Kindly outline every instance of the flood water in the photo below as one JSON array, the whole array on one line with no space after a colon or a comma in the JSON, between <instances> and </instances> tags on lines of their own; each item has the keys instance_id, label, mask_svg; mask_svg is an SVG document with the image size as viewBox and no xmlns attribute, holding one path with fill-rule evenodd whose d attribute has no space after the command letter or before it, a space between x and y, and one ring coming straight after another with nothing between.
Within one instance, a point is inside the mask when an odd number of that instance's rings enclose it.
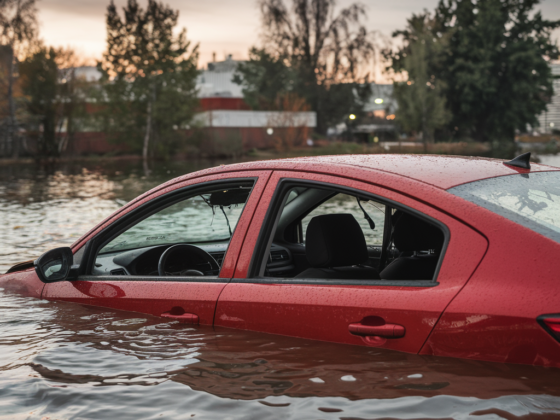
<instances>
[{"instance_id":1,"label":"flood water","mask_svg":"<svg viewBox=\"0 0 560 420\"><path fill-rule=\"evenodd\" d=\"M363 347L342 345L220 328L202 327L193 328L157 317L61 302L51 302L8 294L0 290L0 419L257 419L484 419L539 419L560 418L560 370L412 355ZM26 165L0 167L0 273L16 262L34 258L50 248L69 245L103 218L139 194L166 180L185 173L226 162L160 163L147 178L139 162L123 161L107 163L71 163L48 168Z\"/></svg>"}]
</instances>

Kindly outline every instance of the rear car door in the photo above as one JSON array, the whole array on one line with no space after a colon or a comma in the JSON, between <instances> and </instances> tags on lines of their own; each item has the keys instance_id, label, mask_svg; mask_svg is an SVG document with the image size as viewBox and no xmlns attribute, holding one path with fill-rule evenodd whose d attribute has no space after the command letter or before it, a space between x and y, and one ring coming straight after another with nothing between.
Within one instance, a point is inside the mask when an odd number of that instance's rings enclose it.
<instances>
[{"instance_id":1,"label":"rear car door","mask_svg":"<svg viewBox=\"0 0 560 420\"><path fill-rule=\"evenodd\" d=\"M483 236L456 219L418 200L373 184L324 174L305 174L300 172L276 171L272 175L247 234L233 278L220 295L215 318L215 325L343 343L368 345L415 353L419 352L445 308L465 284L481 260L487 248L487 242ZM386 279L348 278L348 271L371 272L370 268L357 266L341 269L319 269L328 274L323 278L316 275L317 269L306 271L312 278L303 277L293 256L301 252L301 246L288 228L279 238L276 231L285 224L283 218L294 191L331 191L322 198L314 198L319 204L335 194L355 195L358 211L353 217L357 220L361 212L358 203L373 200L438 227L445 237L433 278L398 278ZM370 263L379 259L378 250L369 249ZM421 251L417 257L431 259L430 251ZM344 271L346 278L337 280L337 271ZM339 213L351 214L348 209L342 208ZM403 258L417 258L415 253L409 257L403 254ZM285 258L283 271L280 261ZM310 214L308 209L302 213ZM393 234L389 231L381 234Z\"/></svg>"},{"instance_id":2,"label":"rear car door","mask_svg":"<svg viewBox=\"0 0 560 420\"><path fill-rule=\"evenodd\" d=\"M126 213L98 229L75 256L79 261L82 274L75 280L46 284L42 298L67 301L163 316L189 323L212 324L218 296L234 273L236 261L253 214L270 174L268 171L247 171L208 176L186 181L162 193L156 193ZM158 263L164 251L173 245L193 243L196 247L205 250L219 265L218 269L195 256L177 253L170 264L176 268L166 268L164 277L158 274ZM240 191L244 196L244 203L211 198L213 193L229 195Z\"/></svg>"}]
</instances>

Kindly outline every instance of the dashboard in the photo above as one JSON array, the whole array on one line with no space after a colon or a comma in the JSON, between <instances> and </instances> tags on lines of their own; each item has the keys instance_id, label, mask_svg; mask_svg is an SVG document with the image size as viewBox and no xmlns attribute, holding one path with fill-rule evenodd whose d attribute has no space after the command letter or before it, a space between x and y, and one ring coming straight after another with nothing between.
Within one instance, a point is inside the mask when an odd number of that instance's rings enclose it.
<instances>
[{"instance_id":1,"label":"dashboard","mask_svg":"<svg viewBox=\"0 0 560 420\"><path fill-rule=\"evenodd\" d=\"M130 275L139 276L158 276L158 264L161 256L170 245L160 245L126 251L122 251L98 255L93 270L93 276L104 276L109 275L126 276ZM177 253L175 258L167 262L173 267L173 271L179 271L186 268L200 271L206 276L219 276L218 270L213 270L208 262L198 256L189 254L181 255ZM267 261L267 270L278 274L293 271L294 267L290 250L286 248L273 244ZM212 256L221 268L229 242L217 243L195 244Z\"/></svg>"}]
</instances>

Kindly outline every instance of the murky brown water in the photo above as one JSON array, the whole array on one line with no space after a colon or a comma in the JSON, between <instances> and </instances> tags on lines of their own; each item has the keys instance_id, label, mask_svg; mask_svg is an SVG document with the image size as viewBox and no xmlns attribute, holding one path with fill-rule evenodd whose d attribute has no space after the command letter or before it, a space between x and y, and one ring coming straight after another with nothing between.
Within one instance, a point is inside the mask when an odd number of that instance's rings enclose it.
<instances>
[{"instance_id":1,"label":"murky brown water","mask_svg":"<svg viewBox=\"0 0 560 420\"><path fill-rule=\"evenodd\" d=\"M438 418L471 419L560 418L560 371L536 367L506 365L411 355L363 347L349 346L233 330L205 327L192 328L156 317L61 302L50 302L5 294L0 292L0 419L157 419L161 418L244 419L407 419Z\"/></svg>"},{"instance_id":2,"label":"murky brown water","mask_svg":"<svg viewBox=\"0 0 560 420\"><path fill-rule=\"evenodd\" d=\"M0 290L0 419L229 419L475 419L560 418L560 370L419 356L362 347L342 345L210 327L193 328L147 315L91 307L70 303L50 302L7 294ZM100 220L130 199L165 180L212 164L208 162L161 164L150 177L144 177L139 164L122 162L110 164L71 164L52 168L0 167L0 270L5 271L12 263L35 257L47 249L71 243Z\"/></svg>"}]
</instances>

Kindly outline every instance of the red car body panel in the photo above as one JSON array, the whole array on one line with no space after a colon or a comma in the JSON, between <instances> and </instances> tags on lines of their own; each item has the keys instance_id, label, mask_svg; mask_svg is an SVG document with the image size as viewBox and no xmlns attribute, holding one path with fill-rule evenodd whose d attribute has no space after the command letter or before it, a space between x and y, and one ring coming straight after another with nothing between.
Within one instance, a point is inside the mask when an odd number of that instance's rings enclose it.
<instances>
[{"instance_id":1,"label":"red car body panel","mask_svg":"<svg viewBox=\"0 0 560 420\"><path fill-rule=\"evenodd\" d=\"M500 160L475 157L451 156L410 155L343 155L339 156L325 156L320 158L321 163L329 165L349 165L394 174L419 181L442 189L446 189L469 182L499 176L523 173L549 171L552 167L532 163L530 170L504 165ZM317 158L304 158L297 161L307 159L313 163Z\"/></svg>"},{"instance_id":2,"label":"red car body panel","mask_svg":"<svg viewBox=\"0 0 560 420\"><path fill-rule=\"evenodd\" d=\"M235 279L245 278L261 224L277 184L281 179L295 179L316 181L363 191L395 201L419 211L446 224L452 233L438 278L439 285L434 287L356 286L335 285L267 284L256 279L249 283L239 283L234 280L226 286L218 302L214 325L353 344L365 343L369 345L416 353L422 346L445 308L464 285L477 266L486 251L487 243L484 237L464 224L429 206L401 194L359 181L324 175L285 171L274 171L254 218L254 222L247 235L235 275ZM407 332L403 338L382 340L366 340L349 332L348 325L358 323L367 317L381 318L385 323L404 326Z\"/></svg>"},{"instance_id":3,"label":"red car body panel","mask_svg":"<svg viewBox=\"0 0 560 420\"><path fill-rule=\"evenodd\" d=\"M212 282L110 281L79 281L51 283L44 287L32 269L0 276L0 286L30 296L60 299L160 315L175 306L198 315L202 323L249 329L352 344L365 344L416 353L516 363L526 363L560 367L560 344L536 322L539 315L560 313L560 290L558 284L560 269L560 244L530 230L447 192L447 188L482 179L513 174L560 170L545 165L531 164L530 170L511 167L493 159L430 156L384 155L351 156L347 155L245 163L212 168L176 178L143 194L110 216L71 246L75 253L89 240L127 213L153 199L186 186L219 179L259 177L238 223L224 260L219 278ZM429 287L315 285L245 282L259 233L278 180L286 177L345 185L390 199L417 210L444 223L452 234L438 277L438 286ZM404 338L367 341L348 332L348 325L361 322L366 317L378 317L391 324L405 326Z\"/></svg>"},{"instance_id":4,"label":"red car body panel","mask_svg":"<svg viewBox=\"0 0 560 420\"><path fill-rule=\"evenodd\" d=\"M184 312L198 315L199 324L212 325L216 301L227 282L178 282L170 281L152 282L143 280L117 281L98 281L78 280L47 284L43 293L43 299L70 301L90 305L144 313L159 316L165 313L169 313L173 308L181 308Z\"/></svg>"},{"instance_id":5,"label":"red car body panel","mask_svg":"<svg viewBox=\"0 0 560 420\"><path fill-rule=\"evenodd\" d=\"M0 287L4 288L5 291L22 295L22 296L40 298L45 285L39 278L34 269L26 269L28 270L0 275Z\"/></svg>"},{"instance_id":6,"label":"red car body panel","mask_svg":"<svg viewBox=\"0 0 560 420\"><path fill-rule=\"evenodd\" d=\"M423 349L420 353L503 362L524 363L560 367L560 344L537 323L537 317L546 314L560 314L560 244L498 215L464 201L464 206L456 210L464 220L468 220L479 230L485 232L489 242L489 247L486 256L463 290L448 307Z\"/></svg>"},{"instance_id":7,"label":"red car body panel","mask_svg":"<svg viewBox=\"0 0 560 420\"><path fill-rule=\"evenodd\" d=\"M136 199L139 200L152 191L167 188L185 180L217 173L224 173L251 170L292 170L310 173L323 173L359 179L370 179L373 175L407 182L414 181L444 190L462 184L492 177L522 173L532 173L546 171L556 171L560 169L542 164L531 163L531 170L504 165L502 160L474 157L452 156L408 155L336 155L334 156L320 156L249 162L211 168L185 175L169 181L157 187Z\"/></svg>"}]
</instances>

